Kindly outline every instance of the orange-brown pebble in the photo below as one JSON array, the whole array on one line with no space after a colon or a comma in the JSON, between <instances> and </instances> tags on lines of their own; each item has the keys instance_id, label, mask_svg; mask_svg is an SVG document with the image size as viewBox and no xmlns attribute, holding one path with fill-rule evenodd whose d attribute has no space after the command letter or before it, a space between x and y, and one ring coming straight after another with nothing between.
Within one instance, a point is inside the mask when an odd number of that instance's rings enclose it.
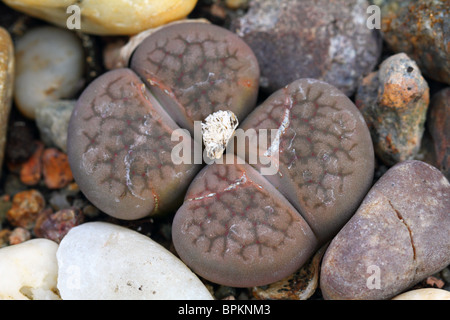
<instances>
[{"instance_id":1,"label":"orange-brown pebble","mask_svg":"<svg viewBox=\"0 0 450 320\"><path fill-rule=\"evenodd\" d=\"M17 227L10 233L9 237L9 241L10 245L13 245L21 243L30 239L31 238L31 234L29 230L26 229L21 227Z\"/></svg>"},{"instance_id":2,"label":"orange-brown pebble","mask_svg":"<svg viewBox=\"0 0 450 320\"><path fill-rule=\"evenodd\" d=\"M67 155L55 148L49 148L44 151L42 158L43 164L43 173L45 185L50 189L59 189L65 187L73 181L73 177L72 172L70 168Z\"/></svg>"},{"instance_id":3,"label":"orange-brown pebble","mask_svg":"<svg viewBox=\"0 0 450 320\"><path fill-rule=\"evenodd\" d=\"M36 149L30 158L26 162L21 165L20 174L20 179L22 183L29 186L33 186L37 184L40 180L42 176L42 155L44 150L44 146L42 142L38 141L36 142L37 146Z\"/></svg>"},{"instance_id":4,"label":"orange-brown pebble","mask_svg":"<svg viewBox=\"0 0 450 320\"><path fill-rule=\"evenodd\" d=\"M44 208L45 204L45 200L41 193L37 190L31 189L32 190L27 190L17 193L13 198L12 205L11 209L7 212L6 216L9 222L14 226L29 229L33 226L35 222L39 212Z\"/></svg>"}]
</instances>

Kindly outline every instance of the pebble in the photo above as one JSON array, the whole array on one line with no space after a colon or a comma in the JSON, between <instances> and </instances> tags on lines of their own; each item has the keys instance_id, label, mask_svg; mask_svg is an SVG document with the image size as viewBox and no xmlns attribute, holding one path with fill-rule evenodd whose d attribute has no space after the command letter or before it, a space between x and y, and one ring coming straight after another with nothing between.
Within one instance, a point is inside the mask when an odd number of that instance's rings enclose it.
<instances>
[{"instance_id":1,"label":"pebble","mask_svg":"<svg viewBox=\"0 0 450 320\"><path fill-rule=\"evenodd\" d=\"M30 231L26 229L21 227L18 227L13 229L9 236L9 243L10 245L14 245L30 240L31 236L31 235Z\"/></svg>"},{"instance_id":2,"label":"pebble","mask_svg":"<svg viewBox=\"0 0 450 320\"><path fill-rule=\"evenodd\" d=\"M433 140L436 165L450 181L450 87L443 89L434 95L433 96L429 108L429 112L427 120L427 126Z\"/></svg>"},{"instance_id":3,"label":"pebble","mask_svg":"<svg viewBox=\"0 0 450 320\"><path fill-rule=\"evenodd\" d=\"M32 239L19 244L6 247L0 249L0 272L1 276L0 287L0 300L59 300L56 287L58 266L57 267L56 253L58 246L55 242L45 239Z\"/></svg>"},{"instance_id":4,"label":"pebble","mask_svg":"<svg viewBox=\"0 0 450 320\"><path fill-rule=\"evenodd\" d=\"M55 148L46 148L42 156L43 172L43 176L45 184L49 189L59 189L64 187L68 185L73 181L73 177L71 169L69 164L67 155Z\"/></svg>"},{"instance_id":5,"label":"pebble","mask_svg":"<svg viewBox=\"0 0 450 320\"><path fill-rule=\"evenodd\" d=\"M36 147L34 152L29 159L20 166L20 179L22 183L28 186L34 186L38 184L42 177L42 157L44 150L44 144L39 141L35 141Z\"/></svg>"},{"instance_id":6,"label":"pebble","mask_svg":"<svg viewBox=\"0 0 450 320\"><path fill-rule=\"evenodd\" d=\"M7 137L7 128L9 115L11 108L12 97L13 93L14 73L14 50L12 40L8 32L4 28L0 27L0 168L2 168ZM0 171L0 177L1 175L1 169Z\"/></svg>"},{"instance_id":7,"label":"pebble","mask_svg":"<svg viewBox=\"0 0 450 320\"><path fill-rule=\"evenodd\" d=\"M380 66L379 71L371 73L363 79L356 93L355 101L357 106L363 115L369 127L377 156L388 166L406 160L411 159L416 155L420 148L429 101L429 88L416 63L405 54L401 53L388 57Z\"/></svg>"},{"instance_id":8,"label":"pebble","mask_svg":"<svg viewBox=\"0 0 450 320\"><path fill-rule=\"evenodd\" d=\"M82 45L79 39L74 33L67 30L48 26L34 28L28 31L20 38L16 42L16 62L15 85L14 100L19 110L28 118L35 119L36 113L36 109L49 101L56 101L62 99L70 99L80 88L83 83L84 61L84 53Z\"/></svg>"},{"instance_id":9,"label":"pebble","mask_svg":"<svg viewBox=\"0 0 450 320\"><path fill-rule=\"evenodd\" d=\"M381 29L383 37L391 49L397 52L404 52L417 62L423 73L428 77L434 80L450 84L450 68L449 49L450 41L448 36L450 28L450 13L448 0L419 0L415 1L403 0L384 1L381 7Z\"/></svg>"},{"instance_id":10,"label":"pebble","mask_svg":"<svg viewBox=\"0 0 450 320\"><path fill-rule=\"evenodd\" d=\"M45 200L42 194L38 190L32 189L20 192L15 195L12 200L12 206L7 212L6 216L8 220L13 226L22 227L28 229L32 228L37 218L38 214L45 206Z\"/></svg>"},{"instance_id":11,"label":"pebble","mask_svg":"<svg viewBox=\"0 0 450 320\"><path fill-rule=\"evenodd\" d=\"M40 136L45 145L51 147L56 147L65 152L67 152L67 134L69 119L76 104L76 100L61 100L59 101L49 101L41 106L42 107L36 109L36 123L40 133Z\"/></svg>"},{"instance_id":12,"label":"pebble","mask_svg":"<svg viewBox=\"0 0 450 320\"><path fill-rule=\"evenodd\" d=\"M450 300L450 292L446 290L433 288L423 288L421 289L417 289L405 292L393 298L392 300Z\"/></svg>"},{"instance_id":13,"label":"pebble","mask_svg":"<svg viewBox=\"0 0 450 320\"><path fill-rule=\"evenodd\" d=\"M249 4L249 9L246 15L234 19L231 23L231 29L241 36L253 50L258 59L261 70L261 87L271 92L279 89L291 82L300 78L314 78L330 83L348 95L353 93L361 77L369 73L376 65L381 52L381 39L378 30L366 28L366 11L369 4L364 0L341 0L337 1L317 0L298 1L294 0L252 0Z\"/></svg>"},{"instance_id":14,"label":"pebble","mask_svg":"<svg viewBox=\"0 0 450 320\"><path fill-rule=\"evenodd\" d=\"M55 241L56 243L60 243L64 236L74 227L83 223L84 221L84 216L79 208L72 207L72 208L63 209L58 211L54 213L50 210L44 210L38 217L34 228L34 232L37 237L42 238L46 238Z\"/></svg>"},{"instance_id":15,"label":"pebble","mask_svg":"<svg viewBox=\"0 0 450 320\"><path fill-rule=\"evenodd\" d=\"M84 1L78 2L74 5L75 9L68 6L76 1L66 1L62 2L51 0L44 0L31 2L27 0L3 0L6 4L17 10L25 13L31 16L44 20L62 27L74 27L84 33L100 35L132 35L144 30L186 17L196 5L197 0L136 0L131 2L123 0L111 0L106 2L100 1ZM79 26L75 25L76 11L78 7L80 14ZM69 13L65 14L68 9Z\"/></svg>"},{"instance_id":16,"label":"pebble","mask_svg":"<svg viewBox=\"0 0 450 320\"><path fill-rule=\"evenodd\" d=\"M69 232L62 240L57 251L58 271L58 287L61 297L66 300L77 299L95 300L124 299L152 299L161 300L176 299L187 300L192 299L201 300L205 299L209 300L213 299L207 288L203 284L182 262L166 249L151 239L135 231L114 224L102 222L89 222L73 228Z\"/></svg>"},{"instance_id":17,"label":"pebble","mask_svg":"<svg viewBox=\"0 0 450 320\"><path fill-rule=\"evenodd\" d=\"M322 261L320 285L324 299L389 299L443 269L450 264L450 184L439 170L421 161L411 160L396 164L382 176L369 192L356 213L331 242Z\"/></svg>"}]
</instances>

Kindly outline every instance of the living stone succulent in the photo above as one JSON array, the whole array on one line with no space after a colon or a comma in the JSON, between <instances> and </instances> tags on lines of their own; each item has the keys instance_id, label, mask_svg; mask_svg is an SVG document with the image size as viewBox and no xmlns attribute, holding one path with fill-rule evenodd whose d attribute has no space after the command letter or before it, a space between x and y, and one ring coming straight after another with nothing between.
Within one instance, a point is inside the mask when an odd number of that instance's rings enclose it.
<instances>
[{"instance_id":1,"label":"living stone succulent","mask_svg":"<svg viewBox=\"0 0 450 320\"><path fill-rule=\"evenodd\" d=\"M297 80L273 94L255 110L258 89L259 69L254 55L248 46L233 33L214 25L191 23L181 23L163 28L149 36L135 51L129 68L119 69L104 74L88 86L81 96L71 118L68 137L68 153L74 177L87 198L100 209L112 216L123 219L134 219L178 209L173 222L172 231L174 246L183 261L199 275L213 282L238 287L264 285L281 279L298 269L317 249L334 235L352 215L371 185L374 167L374 153L369 131L358 109L342 92L327 83L311 79ZM172 133L179 128L193 134L195 121L204 121L208 116L222 110L233 112L250 141L257 141L256 149L248 145L225 154L221 161L203 167L195 162L175 164L171 157L172 150L180 142L171 140ZM184 138L194 151L200 142L186 134ZM277 169L270 175L261 174L268 161ZM270 137L262 135L264 129L273 133Z\"/></svg>"}]
</instances>

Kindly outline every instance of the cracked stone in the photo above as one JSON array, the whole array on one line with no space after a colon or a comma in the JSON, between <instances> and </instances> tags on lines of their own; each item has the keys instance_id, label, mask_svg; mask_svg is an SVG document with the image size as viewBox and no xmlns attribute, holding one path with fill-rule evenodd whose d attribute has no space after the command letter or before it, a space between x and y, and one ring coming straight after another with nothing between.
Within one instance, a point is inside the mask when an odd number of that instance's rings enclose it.
<instances>
[{"instance_id":1,"label":"cracked stone","mask_svg":"<svg viewBox=\"0 0 450 320\"><path fill-rule=\"evenodd\" d=\"M332 241L323 258L320 285L325 299L389 299L447 266L450 262L450 185L448 181L438 169L421 161L411 160L397 164L386 172L371 189L356 213ZM372 290L373 281L377 269L381 279L378 290Z\"/></svg>"}]
</instances>

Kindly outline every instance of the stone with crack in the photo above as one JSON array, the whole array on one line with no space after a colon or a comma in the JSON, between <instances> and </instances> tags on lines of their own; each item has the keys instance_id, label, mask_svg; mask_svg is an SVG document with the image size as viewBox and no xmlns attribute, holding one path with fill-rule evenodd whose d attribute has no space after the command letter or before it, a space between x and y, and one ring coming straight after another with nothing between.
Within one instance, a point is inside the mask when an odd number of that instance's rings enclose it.
<instances>
[{"instance_id":1,"label":"stone with crack","mask_svg":"<svg viewBox=\"0 0 450 320\"><path fill-rule=\"evenodd\" d=\"M450 262L450 184L439 170L421 161L409 160L396 165L386 172L372 188L355 214L332 241L325 254L322 264L320 286L325 299L389 299L422 280L446 267Z\"/></svg>"}]
</instances>

